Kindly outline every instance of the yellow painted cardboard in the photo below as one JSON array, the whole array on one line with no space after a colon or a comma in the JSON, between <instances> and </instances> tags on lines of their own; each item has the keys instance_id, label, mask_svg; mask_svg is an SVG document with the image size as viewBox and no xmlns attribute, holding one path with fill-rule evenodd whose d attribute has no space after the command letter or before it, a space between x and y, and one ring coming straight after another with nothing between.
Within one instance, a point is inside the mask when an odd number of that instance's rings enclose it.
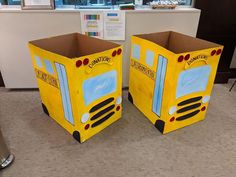
<instances>
[{"instance_id":1,"label":"yellow painted cardboard","mask_svg":"<svg viewBox=\"0 0 236 177\"><path fill-rule=\"evenodd\" d=\"M174 32L170 31L166 32L138 35L132 36L131 41L131 46L129 92L128 99L155 125L158 130L164 134L194 123L204 119L206 114L215 77L220 56L223 49L223 46Z\"/></svg>"},{"instance_id":2,"label":"yellow painted cardboard","mask_svg":"<svg viewBox=\"0 0 236 177\"><path fill-rule=\"evenodd\" d=\"M122 65L122 46L102 40L89 37L76 33L59 36L29 42L29 46L32 60L37 80L44 111L71 134L73 134L74 138L80 142L83 142L114 122L121 117ZM94 87L88 87L92 85Z\"/></svg>"}]
</instances>

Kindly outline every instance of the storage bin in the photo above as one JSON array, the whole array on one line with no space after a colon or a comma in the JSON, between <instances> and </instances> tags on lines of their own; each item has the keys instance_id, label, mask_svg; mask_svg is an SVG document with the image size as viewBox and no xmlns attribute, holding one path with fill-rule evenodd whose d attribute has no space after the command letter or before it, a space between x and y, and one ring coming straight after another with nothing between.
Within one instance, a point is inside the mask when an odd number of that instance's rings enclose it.
<instances>
[{"instance_id":1,"label":"storage bin","mask_svg":"<svg viewBox=\"0 0 236 177\"><path fill-rule=\"evenodd\" d=\"M171 31L157 33L136 35L132 36L130 65L129 93L128 98L155 126L163 134L183 127L194 123L204 119L206 114L215 77L219 60L223 47L223 46L217 44L192 37Z\"/></svg>"},{"instance_id":2,"label":"storage bin","mask_svg":"<svg viewBox=\"0 0 236 177\"><path fill-rule=\"evenodd\" d=\"M83 142L91 137L121 117L122 87L122 46L106 41L90 37L76 33L31 41L29 44L30 51L37 80L44 112L52 118L68 131L78 142Z\"/></svg>"}]
</instances>

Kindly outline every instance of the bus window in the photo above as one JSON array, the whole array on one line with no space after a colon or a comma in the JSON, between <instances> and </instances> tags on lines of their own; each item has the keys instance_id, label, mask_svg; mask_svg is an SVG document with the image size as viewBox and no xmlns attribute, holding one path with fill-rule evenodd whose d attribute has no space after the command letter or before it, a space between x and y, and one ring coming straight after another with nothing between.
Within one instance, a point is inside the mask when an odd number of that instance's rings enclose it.
<instances>
[{"instance_id":1,"label":"bus window","mask_svg":"<svg viewBox=\"0 0 236 177\"><path fill-rule=\"evenodd\" d=\"M133 44L132 48L133 46L132 51L132 57L138 60L140 60L140 46L136 44Z\"/></svg>"},{"instance_id":2,"label":"bus window","mask_svg":"<svg viewBox=\"0 0 236 177\"><path fill-rule=\"evenodd\" d=\"M47 72L50 72L48 73L53 74L54 73L52 65L50 61L45 59L44 58L44 62L46 67Z\"/></svg>"},{"instance_id":3,"label":"bus window","mask_svg":"<svg viewBox=\"0 0 236 177\"><path fill-rule=\"evenodd\" d=\"M147 50L146 53L146 64L148 64L151 68L153 66L154 60L154 52L149 50Z\"/></svg>"},{"instance_id":4,"label":"bus window","mask_svg":"<svg viewBox=\"0 0 236 177\"><path fill-rule=\"evenodd\" d=\"M60 88L62 100L64 113L64 118L65 116L66 120L72 124L74 124L74 119L72 114L72 110L70 97L68 85L67 76L66 71L64 65L58 64L60 63L55 63L56 68L60 85Z\"/></svg>"},{"instance_id":5,"label":"bus window","mask_svg":"<svg viewBox=\"0 0 236 177\"><path fill-rule=\"evenodd\" d=\"M211 67L208 65L204 65L206 66L196 67L198 68L189 69L185 71L182 71L179 76L178 81L176 96L176 98L190 94L196 92L203 91L206 89L208 82L208 80L210 75Z\"/></svg>"},{"instance_id":6,"label":"bus window","mask_svg":"<svg viewBox=\"0 0 236 177\"><path fill-rule=\"evenodd\" d=\"M153 112L157 114L160 118L161 112L162 99L163 95L164 83L166 71L167 65L167 59L160 55L159 54L158 60L158 64L156 74L156 78L154 91L153 104Z\"/></svg>"},{"instance_id":7,"label":"bus window","mask_svg":"<svg viewBox=\"0 0 236 177\"><path fill-rule=\"evenodd\" d=\"M40 68L42 68L42 63L40 57L35 55L34 58L36 62L36 65Z\"/></svg>"},{"instance_id":8,"label":"bus window","mask_svg":"<svg viewBox=\"0 0 236 177\"><path fill-rule=\"evenodd\" d=\"M117 71L113 70L103 74L93 77L84 81L83 84L83 92L84 96L85 104L88 105L94 101L102 97L111 93L115 92L117 88Z\"/></svg>"}]
</instances>

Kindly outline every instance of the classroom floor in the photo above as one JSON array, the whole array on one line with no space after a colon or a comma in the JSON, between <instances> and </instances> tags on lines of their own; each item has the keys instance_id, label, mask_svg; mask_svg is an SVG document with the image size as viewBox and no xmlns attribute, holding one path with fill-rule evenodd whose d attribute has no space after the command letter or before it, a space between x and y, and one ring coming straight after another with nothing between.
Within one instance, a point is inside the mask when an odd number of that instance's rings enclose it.
<instances>
[{"instance_id":1,"label":"classroom floor","mask_svg":"<svg viewBox=\"0 0 236 177\"><path fill-rule=\"evenodd\" d=\"M232 84L232 80L229 84L219 84L215 85L207 115L206 120L162 136L155 127L131 104L127 100L127 91L124 91L123 112L123 118L110 126L86 142L82 144L77 143L69 134L56 123L42 112L39 95L38 91L34 91L8 90L0 87L0 125L6 141L15 157L15 161L10 167L0 171L0 177L236 177L236 85L232 92L227 91Z\"/></svg>"}]
</instances>

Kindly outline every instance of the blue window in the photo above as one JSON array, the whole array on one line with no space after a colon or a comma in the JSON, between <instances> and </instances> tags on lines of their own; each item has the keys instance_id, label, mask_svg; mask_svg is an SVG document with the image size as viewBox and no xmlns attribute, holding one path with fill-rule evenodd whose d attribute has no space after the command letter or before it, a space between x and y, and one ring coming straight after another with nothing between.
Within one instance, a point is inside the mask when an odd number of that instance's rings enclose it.
<instances>
[{"instance_id":1,"label":"blue window","mask_svg":"<svg viewBox=\"0 0 236 177\"><path fill-rule=\"evenodd\" d=\"M114 70L102 74L94 77L93 77L84 81L82 87L84 96L85 104L88 105L94 101L102 97L112 93L116 91L117 87L117 72Z\"/></svg>"},{"instance_id":2,"label":"blue window","mask_svg":"<svg viewBox=\"0 0 236 177\"><path fill-rule=\"evenodd\" d=\"M167 65L167 59L160 55L159 54L158 60L158 64L156 74L156 78L154 91L153 102L153 112L157 114L160 118L161 113L162 99L163 95L164 85L165 78Z\"/></svg>"},{"instance_id":3,"label":"blue window","mask_svg":"<svg viewBox=\"0 0 236 177\"><path fill-rule=\"evenodd\" d=\"M154 60L154 52L149 50L148 50L146 52L146 62L151 68L153 66Z\"/></svg>"},{"instance_id":4,"label":"blue window","mask_svg":"<svg viewBox=\"0 0 236 177\"><path fill-rule=\"evenodd\" d=\"M40 57L35 55L34 57L37 67L42 68L42 63Z\"/></svg>"},{"instance_id":5,"label":"blue window","mask_svg":"<svg viewBox=\"0 0 236 177\"><path fill-rule=\"evenodd\" d=\"M56 68L58 76L60 87L61 94L63 107L64 112L64 116L66 120L72 124L74 124L74 119L73 117L71 103L69 89L67 77L66 71L64 66L58 63L55 63Z\"/></svg>"},{"instance_id":6,"label":"blue window","mask_svg":"<svg viewBox=\"0 0 236 177\"><path fill-rule=\"evenodd\" d=\"M210 75L211 67L208 65L204 65L206 66L203 66L186 70L181 72L178 79L178 84L176 94L176 98L178 98L192 93L206 90L207 84L208 86L208 80Z\"/></svg>"},{"instance_id":7,"label":"blue window","mask_svg":"<svg viewBox=\"0 0 236 177\"><path fill-rule=\"evenodd\" d=\"M51 74L53 74L54 73L52 63L48 60L44 59L45 66L48 73L49 72Z\"/></svg>"},{"instance_id":8,"label":"blue window","mask_svg":"<svg viewBox=\"0 0 236 177\"><path fill-rule=\"evenodd\" d=\"M134 45L131 47L133 47L132 52L132 57L139 60L140 58L140 46L136 44L132 44Z\"/></svg>"}]
</instances>

